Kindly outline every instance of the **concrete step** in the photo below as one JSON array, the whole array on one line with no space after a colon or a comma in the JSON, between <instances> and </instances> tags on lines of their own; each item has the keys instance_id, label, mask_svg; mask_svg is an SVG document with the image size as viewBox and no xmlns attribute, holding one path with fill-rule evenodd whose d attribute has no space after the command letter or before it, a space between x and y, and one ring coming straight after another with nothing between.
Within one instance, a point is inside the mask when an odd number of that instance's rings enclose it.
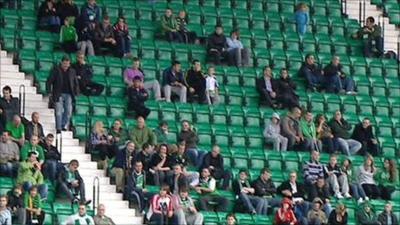
<instances>
[{"instance_id":1,"label":"concrete step","mask_svg":"<svg viewBox=\"0 0 400 225\"><path fill-rule=\"evenodd\" d=\"M80 168L79 171L82 177L83 176L92 176L105 177L105 171L103 170L92 169L88 169Z\"/></svg>"},{"instance_id":2,"label":"concrete step","mask_svg":"<svg viewBox=\"0 0 400 225\"><path fill-rule=\"evenodd\" d=\"M25 79L25 74L20 72L14 72L6 71L2 71L1 79L6 78L21 79Z\"/></svg>"},{"instance_id":3,"label":"concrete step","mask_svg":"<svg viewBox=\"0 0 400 225\"><path fill-rule=\"evenodd\" d=\"M111 192L104 192L100 187L100 202L117 201L123 201L123 197L121 193L115 193L115 190L114 190ZM92 199L93 197L93 188L88 188L90 189L86 190L86 194L87 196L91 196Z\"/></svg>"},{"instance_id":4,"label":"concrete step","mask_svg":"<svg viewBox=\"0 0 400 225\"><path fill-rule=\"evenodd\" d=\"M85 154L85 149L83 147L79 146L64 146L64 145L63 143L62 150L65 153L71 154L69 153L74 154Z\"/></svg>"},{"instance_id":5,"label":"concrete step","mask_svg":"<svg viewBox=\"0 0 400 225\"><path fill-rule=\"evenodd\" d=\"M94 181L95 176L82 176L82 177L84 181L85 185L88 185L85 187L89 187L92 188L93 184L93 179ZM109 177L99 177L99 181L100 185L109 185L110 183Z\"/></svg>"},{"instance_id":6,"label":"concrete step","mask_svg":"<svg viewBox=\"0 0 400 225\"><path fill-rule=\"evenodd\" d=\"M142 225L143 223L143 218L141 217L119 217L113 216L111 217L116 225L127 225L127 221L129 221L129 224L138 225Z\"/></svg>"},{"instance_id":7,"label":"concrete step","mask_svg":"<svg viewBox=\"0 0 400 225\"><path fill-rule=\"evenodd\" d=\"M120 211L122 209L128 209L129 207L129 203L128 201L114 200L110 200L104 201L100 200L99 203L101 204L106 202L107 203L107 207L106 211L108 212L109 208L111 211L111 209L116 211ZM135 209L130 209L128 210L133 210L135 213Z\"/></svg>"},{"instance_id":8,"label":"concrete step","mask_svg":"<svg viewBox=\"0 0 400 225\"><path fill-rule=\"evenodd\" d=\"M77 139L63 139L62 141L63 147L75 146L79 146L79 140Z\"/></svg>"},{"instance_id":9,"label":"concrete step","mask_svg":"<svg viewBox=\"0 0 400 225\"><path fill-rule=\"evenodd\" d=\"M81 161L83 162L87 161L91 161L91 156L89 154L73 153L69 153L67 154L63 154L62 157L62 161L64 162L68 162L73 159L75 159L81 162Z\"/></svg>"}]
</instances>

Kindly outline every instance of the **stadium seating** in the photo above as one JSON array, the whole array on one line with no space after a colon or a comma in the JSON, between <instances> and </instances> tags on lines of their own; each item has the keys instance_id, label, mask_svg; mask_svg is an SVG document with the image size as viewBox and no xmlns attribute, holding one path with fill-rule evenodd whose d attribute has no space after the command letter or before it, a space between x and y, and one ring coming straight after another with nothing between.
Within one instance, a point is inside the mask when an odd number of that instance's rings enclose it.
<instances>
[{"instance_id":1,"label":"stadium seating","mask_svg":"<svg viewBox=\"0 0 400 225\"><path fill-rule=\"evenodd\" d=\"M392 0L372 0L371 3L376 5L384 10L384 12L389 18L390 23L391 23L398 26L400 25L400 4L398 1Z\"/></svg>"}]
</instances>

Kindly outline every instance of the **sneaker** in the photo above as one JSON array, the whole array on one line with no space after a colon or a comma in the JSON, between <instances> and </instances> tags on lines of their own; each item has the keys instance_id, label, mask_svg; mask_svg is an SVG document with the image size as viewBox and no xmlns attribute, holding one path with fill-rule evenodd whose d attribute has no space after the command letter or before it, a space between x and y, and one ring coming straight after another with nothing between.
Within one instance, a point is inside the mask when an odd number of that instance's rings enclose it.
<instances>
[{"instance_id":1,"label":"sneaker","mask_svg":"<svg viewBox=\"0 0 400 225\"><path fill-rule=\"evenodd\" d=\"M364 199L365 201L369 201L369 197L366 196Z\"/></svg>"},{"instance_id":2,"label":"sneaker","mask_svg":"<svg viewBox=\"0 0 400 225\"><path fill-rule=\"evenodd\" d=\"M343 199L344 198L342 194L341 193L337 193L336 195L335 193L335 197L339 199Z\"/></svg>"},{"instance_id":3,"label":"sneaker","mask_svg":"<svg viewBox=\"0 0 400 225\"><path fill-rule=\"evenodd\" d=\"M361 198L359 198L357 202L360 204L364 202L365 201Z\"/></svg>"},{"instance_id":4,"label":"sneaker","mask_svg":"<svg viewBox=\"0 0 400 225\"><path fill-rule=\"evenodd\" d=\"M352 197L349 193L345 193L344 196L346 198L351 198Z\"/></svg>"}]
</instances>

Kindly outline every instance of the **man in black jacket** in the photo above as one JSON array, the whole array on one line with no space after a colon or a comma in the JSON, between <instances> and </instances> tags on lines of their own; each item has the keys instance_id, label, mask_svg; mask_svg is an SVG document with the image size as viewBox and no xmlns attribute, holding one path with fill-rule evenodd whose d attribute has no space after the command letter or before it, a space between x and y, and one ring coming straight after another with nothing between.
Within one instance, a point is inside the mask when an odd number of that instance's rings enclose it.
<instances>
[{"instance_id":1,"label":"man in black jacket","mask_svg":"<svg viewBox=\"0 0 400 225\"><path fill-rule=\"evenodd\" d=\"M195 96L197 96L198 103L205 103L206 99L206 91L205 93L206 85L206 81L204 76L201 70L201 64L199 60L193 60L191 69L187 71L186 77L186 81L188 86L188 97L190 102L192 102L193 101Z\"/></svg>"},{"instance_id":2,"label":"man in black jacket","mask_svg":"<svg viewBox=\"0 0 400 225\"><path fill-rule=\"evenodd\" d=\"M58 133L62 130L68 130L69 126L73 108L72 103L74 99L79 93L79 87L78 80L76 75L76 71L70 67L70 60L67 56L63 56L62 60L60 65L55 67L51 72L51 73L47 80L46 85L47 92L51 95L51 99L55 104L56 128Z\"/></svg>"},{"instance_id":3,"label":"man in black jacket","mask_svg":"<svg viewBox=\"0 0 400 225\"><path fill-rule=\"evenodd\" d=\"M397 219L396 213L394 213L392 209L393 207L393 206L391 202L387 202L385 206L385 207L384 211L379 214L378 217L378 221L379 221L381 225L386 225L390 224L395 225L399 225L398 217ZM391 223L388 222L391 221Z\"/></svg>"},{"instance_id":4,"label":"man in black jacket","mask_svg":"<svg viewBox=\"0 0 400 225\"><path fill-rule=\"evenodd\" d=\"M163 88L166 102L170 102L171 100L171 93L174 93L178 95L181 103L186 103L187 97L187 84L185 78L181 69L181 63L178 61L173 61L172 66L168 68L163 71Z\"/></svg>"},{"instance_id":5,"label":"man in black jacket","mask_svg":"<svg viewBox=\"0 0 400 225\"><path fill-rule=\"evenodd\" d=\"M374 135L373 132L372 126L369 118L364 118L362 122L356 125L353 131L352 137L351 138L361 143L362 145L360 153L363 155L365 155L368 153L374 156L378 156L380 152L377 140Z\"/></svg>"},{"instance_id":6,"label":"man in black jacket","mask_svg":"<svg viewBox=\"0 0 400 225\"><path fill-rule=\"evenodd\" d=\"M259 104L265 106L263 105L268 106L274 108L279 108L279 104L277 102L277 94L275 90L276 89L275 85L276 85L272 75L272 71L270 67L269 66L265 66L263 72L263 77L258 78L256 81L256 87L260 97Z\"/></svg>"},{"instance_id":7,"label":"man in black jacket","mask_svg":"<svg viewBox=\"0 0 400 225\"><path fill-rule=\"evenodd\" d=\"M134 200L134 198L137 202L141 213L145 208L146 206L145 202L145 199L151 199L151 198L153 194L149 192L146 188L146 171L143 170L143 165L141 161L136 161L134 165L134 168L127 178L127 184L125 188L125 194L130 201Z\"/></svg>"},{"instance_id":8,"label":"man in black jacket","mask_svg":"<svg viewBox=\"0 0 400 225\"><path fill-rule=\"evenodd\" d=\"M83 180L78 171L79 163L77 160L71 160L67 167L59 174L58 181L60 186L59 186L62 192L67 195L68 199L69 199L74 203L80 202L84 202L86 204L90 204L91 201L86 201L85 194L85 185ZM77 198L78 195L80 195L80 199Z\"/></svg>"},{"instance_id":9,"label":"man in black jacket","mask_svg":"<svg viewBox=\"0 0 400 225\"><path fill-rule=\"evenodd\" d=\"M145 102L148 98L148 94L146 90L143 88L143 84L140 78L141 77L135 77L132 86L129 87L127 91L128 101L128 110L133 111L135 112L135 116L138 117L143 117L145 120L150 113L150 109L145 106Z\"/></svg>"},{"instance_id":10,"label":"man in black jacket","mask_svg":"<svg viewBox=\"0 0 400 225\"><path fill-rule=\"evenodd\" d=\"M25 130L25 136L26 140L30 140L32 136L33 135L34 135L38 136L41 142L44 141L44 133L43 128L40 122L39 121L39 113L37 112L33 112L31 116L31 121L26 125Z\"/></svg>"},{"instance_id":11,"label":"man in black jacket","mask_svg":"<svg viewBox=\"0 0 400 225\"><path fill-rule=\"evenodd\" d=\"M54 140L54 135L50 133L46 136L44 143L43 141L40 145L44 150L45 154L44 174L50 181L55 181L57 177L56 178L58 170L62 165L60 161L61 159L61 155L58 150L53 144Z\"/></svg>"},{"instance_id":12,"label":"man in black jacket","mask_svg":"<svg viewBox=\"0 0 400 225\"><path fill-rule=\"evenodd\" d=\"M110 51L114 54L116 54L116 41L114 37L114 33L110 20L110 19L107 15L103 17L103 21L96 26L94 33L95 38L94 39L94 43L95 53L98 54L102 54L101 49L101 48L105 48Z\"/></svg>"},{"instance_id":13,"label":"man in black jacket","mask_svg":"<svg viewBox=\"0 0 400 225\"><path fill-rule=\"evenodd\" d=\"M72 67L75 69L77 77L79 82L79 86L81 93L87 96L96 96L100 95L103 91L104 90L104 86L95 82L92 81L93 74L93 70L91 66L86 63L84 53L80 52L78 52L76 56L76 62Z\"/></svg>"},{"instance_id":14,"label":"man in black jacket","mask_svg":"<svg viewBox=\"0 0 400 225\"><path fill-rule=\"evenodd\" d=\"M223 29L221 25L216 25L215 28L215 32L211 34L208 38L208 57L210 57L210 61L216 65L222 64L221 63L221 58L228 53L227 52L227 43L225 35L223 33Z\"/></svg>"},{"instance_id":15,"label":"man in black jacket","mask_svg":"<svg viewBox=\"0 0 400 225\"><path fill-rule=\"evenodd\" d=\"M340 58L337 56L333 56L331 60L331 63L327 65L324 69L323 74L323 81L326 92L335 93L345 93L349 95L353 95L356 94L356 89L354 80L345 74L343 70L343 66L340 63Z\"/></svg>"},{"instance_id":16,"label":"man in black jacket","mask_svg":"<svg viewBox=\"0 0 400 225\"><path fill-rule=\"evenodd\" d=\"M266 200L269 207L279 207L281 204L281 199L277 198L276 196L277 190L271 178L271 171L267 168L263 168L260 172L260 173L259 177L255 180L253 181L252 186L255 190L255 195L263 198Z\"/></svg>"},{"instance_id":17,"label":"man in black jacket","mask_svg":"<svg viewBox=\"0 0 400 225\"><path fill-rule=\"evenodd\" d=\"M208 168L210 171L212 176L217 180L223 179L222 189L226 190L228 189L230 180L232 176L232 174L229 170L225 170L224 167L222 154L221 156L220 151L220 147L216 145L214 145L211 152L209 152L204 156L203 163L200 170L201 172L203 168Z\"/></svg>"},{"instance_id":18,"label":"man in black jacket","mask_svg":"<svg viewBox=\"0 0 400 225\"><path fill-rule=\"evenodd\" d=\"M313 54L307 54L306 56L306 60L301 67L299 71L299 75L304 77L306 80L308 89L312 91L317 91L319 87L320 88L322 79L321 70L315 63L315 59Z\"/></svg>"},{"instance_id":19,"label":"man in black jacket","mask_svg":"<svg viewBox=\"0 0 400 225\"><path fill-rule=\"evenodd\" d=\"M3 96L4 97L0 98L0 106L2 109L0 112L1 115L4 116L7 121L12 121L14 115L19 115L20 109L19 99L11 95L11 90L10 86L4 86L2 92L3 92Z\"/></svg>"}]
</instances>

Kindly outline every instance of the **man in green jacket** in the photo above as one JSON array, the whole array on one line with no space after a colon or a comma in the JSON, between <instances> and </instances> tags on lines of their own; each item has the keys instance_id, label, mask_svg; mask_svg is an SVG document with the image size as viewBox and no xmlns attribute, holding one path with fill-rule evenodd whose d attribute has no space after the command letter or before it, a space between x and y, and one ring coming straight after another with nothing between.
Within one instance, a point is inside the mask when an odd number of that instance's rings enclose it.
<instances>
[{"instance_id":1,"label":"man in green jacket","mask_svg":"<svg viewBox=\"0 0 400 225\"><path fill-rule=\"evenodd\" d=\"M319 151L319 153L322 149L322 144L320 140L318 140L315 125L313 121L313 114L309 111L307 111L303 116L303 117L300 121L300 128L301 130L306 143L305 148L308 150L315 151Z\"/></svg>"},{"instance_id":2,"label":"man in green jacket","mask_svg":"<svg viewBox=\"0 0 400 225\"><path fill-rule=\"evenodd\" d=\"M39 139L37 135L32 135L29 143L25 143L22 147L20 153L20 157L22 161L27 160L28 158L28 153L33 152L35 152L38 157L38 160L41 165L43 163L45 159L44 152L43 148L39 145Z\"/></svg>"},{"instance_id":3,"label":"man in green jacket","mask_svg":"<svg viewBox=\"0 0 400 225\"><path fill-rule=\"evenodd\" d=\"M351 138L350 129L351 131L351 124L343 118L341 113L340 110L337 110L334 115L332 119L330 120L329 125L331 129L334 136L337 140L339 147L343 152L345 155L350 156L356 154L361 148L362 147L361 143Z\"/></svg>"},{"instance_id":4,"label":"man in green jacket","mask_svg":"<svg viewBox=\"0 0 400 225\"><path fill-rule=\"evenodd\" d=\"M136 150L141 151L142 149L143 144L147 143L148 144L152 146L153 146L157 143L157 139L155 135L152 130L146 126L145 121L143 117L138 117L137 120L137 126L132 130L131 135L131 141L135 144Z\"/></svg>"},{"instance_id":5,"label":"man in green jacket","mask_svg":"<svg viewBox=\"0 0 400 225\"><path fill-rule=\"evenodd\" d=\"M353 38L363 39L364 45L364 54L366 57L370 57L374 56L379 57L383 54L383 40L381 32L381 28L379 25L375 24L375 19L372 17L368 17L366 20L366 24L364 27L360 28L358 32L354 34L353 33Z\"/></svg>"},{"instance_id":6,"label":"man in green jacket","mask_svg":"<svg viewBox=\"0 0 400 225\"><path fill-rule=\"evenodd\" d=\"M162 16L161 17L161 34L164 35L168 42L183 42L183 39L181 35L178 31L177 21L174 15L173 14L172 9L168 8L165 10L165 14Z\"/></svg>"},{"instance_id":7,"label":"man in green jacket","mask_svg":"<svg viewBox=\"0 0 400 225\"><path fill-rule=\"evenodd\" d=\"M46 184L44 184L44 180L43 176L41 172L41 165L37 160L38 156L36 152L29 152L26 160L20 163L18 170L18 174L16 182L19 185L23 185L24 192L25 191L29 191L33 185L37 186L41 197L43 198L47 198L48 189Z\"/></svg>"}]
</instances>

